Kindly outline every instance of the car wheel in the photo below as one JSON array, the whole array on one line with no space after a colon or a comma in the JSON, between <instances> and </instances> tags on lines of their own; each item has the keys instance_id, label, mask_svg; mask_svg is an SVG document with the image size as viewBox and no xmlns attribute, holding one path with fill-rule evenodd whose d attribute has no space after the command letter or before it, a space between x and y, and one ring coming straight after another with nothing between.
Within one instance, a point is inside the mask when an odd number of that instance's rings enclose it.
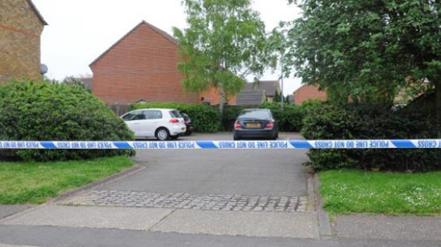
<instances>
[{"instance_id":1,"label":"car wheel","mask_svg":"<svg viewBox=\"0 0 441 247\"><path fill-rule=\"evenodd\" d=\"M156 138L161 141L164 141L169 139L170 137L169 131L165 128L161 128L156 131Z\"/></svg>"},{"instance_id":2,"label":"car wheel","mask_svg":"<svg viewBox=\"0 0 441 247\"><path fill-rule=\"evenodd\" d=\"M233 140L234 139L236 141L240 140L241 138L237 136L234 136Z\"/></svg>"}]
</instances>

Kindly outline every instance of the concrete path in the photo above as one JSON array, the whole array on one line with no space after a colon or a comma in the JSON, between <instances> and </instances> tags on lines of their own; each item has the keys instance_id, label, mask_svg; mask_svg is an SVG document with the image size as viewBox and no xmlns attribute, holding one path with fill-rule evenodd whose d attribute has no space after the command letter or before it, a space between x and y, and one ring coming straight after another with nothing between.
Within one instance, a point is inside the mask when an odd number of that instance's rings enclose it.
<instances>
[{"instance_id":1,"label":"concrete path","mask_svg":"<svg viewBox=\"0 0 441 247\"><path fill-rule=\"evenodd\" d=\"M198 234L203 234L262 237L318 238L314 215L309 213L276 213L254 212L223 212L192 210L179 210L144 208L120 208L98 207L74 207L47 205L1 221L2 225L46 226L107 229L133 230L159 232L174 232Z\"/></svg>"},{"instance_id":2,"label":"concrete path","mask_svg":"<svg viewBox=\"0 0 441 247\"><path fill-rule=\"evenodd\" d=\"M25 210L30 208L33 206L29 205L0 205L0 219L10 216Z\"/></svg>"}]
</instances>

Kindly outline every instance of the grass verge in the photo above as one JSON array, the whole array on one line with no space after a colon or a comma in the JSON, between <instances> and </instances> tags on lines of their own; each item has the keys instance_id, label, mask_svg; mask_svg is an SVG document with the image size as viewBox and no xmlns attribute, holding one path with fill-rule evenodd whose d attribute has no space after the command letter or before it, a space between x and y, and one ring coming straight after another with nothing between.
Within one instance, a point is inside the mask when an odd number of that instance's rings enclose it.
<instances>
[{"instance_id":1,"label":"grass verge","mask_svg":"<svg viewBox=\"0 0 441 247\"><path fill-rule=\"evenodd\" d=\"M441 172L421 173L414 174L398 173L369 172L354 170L334 170L319 173L321 186L320 191L324 201L324 206L326 210L332 214L365 213L371 213L395 215L407 214L424 215L434 215L441 214Z\"/></svg>"},{"instance_id":2,"label":"grass verge","mask_svg":"<svg viewBox=\"0 0 441 247\"><path fill-rule=\"evenodd\" d=\"M28 203L35 204L44 203L49 199L58 195L62 192L79 187L92 182L106 177L121 171L133 165L129 158L121 156L121 157L100 158L92 160L80 161L52 162L46 162L42 163L38 162L0 162L0 204L23 204Z\"/></svg>"}]
</instances>

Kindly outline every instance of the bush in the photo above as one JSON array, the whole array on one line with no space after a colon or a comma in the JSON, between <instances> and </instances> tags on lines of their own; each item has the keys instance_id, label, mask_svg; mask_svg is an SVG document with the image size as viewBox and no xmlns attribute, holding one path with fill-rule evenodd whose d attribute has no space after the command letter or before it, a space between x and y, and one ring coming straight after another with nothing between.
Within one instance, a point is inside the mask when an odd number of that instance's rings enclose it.
<instances>
[{"instance_id":1,"label":"bush","mask_svg":"<svg viewBox=\"0 0 441 247\"><path fill-rule=\"evenodd\" d=\"M234 123L237 118L242 110L246 108L245 107L239 106L226 106L224 109L224 113L222 118L222 122L223 130L226 131L232 131L234 128Z\"/></svg>"},{"instance_id":2,"label":"bush","mask_svg":"<svg viewBox=\"0 0 441 247\"><path fill-rule=\"evenodd\" d=\"M0 140L120 140L133 140L133 135L127 128L123 121L116 116L101 102L88 92L79 86L42 82L15 81L0 85ZM17 160L28 160L45 161L86 159L98 157L119 155L132 153L132 151L104 150L2 150L0 154L0 159Z\"/></svg>"},{"instance_id":3,"label":"bush","mask_svg":"<svg viewBox=\"0 0 441 247\"><path fill-rule=\"evenodd\" d=\"M218 110L214 107L208 105L200 104L169 103L153 102L148 103L138 103L131 106L131 110L137 109L150 108L169 108L176 109L184 113L187 113L191 119L196 132L217 132L220 128L220 115Z\"/></svg>"},{"instance_id":4,"label":"bush","mask_svg":"<svg viewBox=\"0 0 441 247\"><path fill-rule=\"evenodd\" d=\"M313 107L305 117L302 132L306 139L409 139L432 138L437 135L436 130L427 114L418 110L409 111L408 109L395 112L384 106L372 105L359 105L335 106L325 102L319 107ZM349 168L374 169L401 171L425 171L441 169L441 150L380 150L370 149L368 150L311 150L308 154L310 161L309 165L318 170L326 169Z\"/></svg>"},{"instance_id":5,"label":"bush","mask_svg":"<svg viewBox=\"0 0 441 247\"><path fill-rule=\"evenodd\" d=\"M304 112L301 107L296 105L286 104L282 110L280 103L265 103L260 106L260 108L267 108L271 110L275 119L279 125L279 130L284 131L300 131L303 125L302 121L304 116Z\"/></svg>"},{"instance_id":6,"label":"bush","mask_svg":"<svg viewBox=\"0 0 441 247\"><path fill-rule=\"evenodd\" d=\"M138 103L131 106L130 110L149 108L172 108L188 114L192 120L196 132L215 132L220 130L229 131L233 130L234 123L237 117L243 109L251 107L233 106L226 105L224 109L224 113L222 117L222 121L220 122L221 117L217 107L208 105L198 104L169 103L159 102L150 102L148 103ZM302 125L302 121L304 116L305 108L294 105L285 105L283 112L279 103L266 103L256 108L269 108L273 113L275 120L277 120L279 124L279 129L282 131L300 131Z\"/></svg>"},{"instance_id":7,"label":"bush","mask_svg":"<svg viewBox=\"0 0 441 247\"><path fill-rule=\"evenodd\" d=\"M308 112L315 109L315 108L320 107L323 103L322 101L318 100L306 100L300 105L300 109L301 109L304 115L303 117L305 117Z\"/></svg>"}]
</instances>

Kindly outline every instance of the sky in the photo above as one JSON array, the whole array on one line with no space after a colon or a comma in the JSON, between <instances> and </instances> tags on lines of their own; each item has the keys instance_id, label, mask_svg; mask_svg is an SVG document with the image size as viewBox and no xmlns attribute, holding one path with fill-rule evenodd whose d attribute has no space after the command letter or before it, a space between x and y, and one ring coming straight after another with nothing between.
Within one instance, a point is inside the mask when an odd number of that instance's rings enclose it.
<instances>
[{"instance_id":1,"label":"sky","mask_svg":"<svg viewBox=\"0 0 441 247\"><path fill-rule=\"evenodd\" d=\"M143 20L152 24L170 34L172 33L172 27L185 28L186 24L184 9L180 0L55 0L32 0L49 25L45 27L42 37L42 63L46 64L49 68L47 76L52 79L62 80L67 76L83 76L92 74L89 64L129 31ZM272 30L281 21L289 21L299 16L300 11L294 5L288 5L288 0L253 0L252 8L260 13L268 31ZM300 78L285 78L284 83L284 95L290 94L300 86ZM280 76L279 72L267 71L261 80L277 80Z\"/></svg>"}]
</instances>

